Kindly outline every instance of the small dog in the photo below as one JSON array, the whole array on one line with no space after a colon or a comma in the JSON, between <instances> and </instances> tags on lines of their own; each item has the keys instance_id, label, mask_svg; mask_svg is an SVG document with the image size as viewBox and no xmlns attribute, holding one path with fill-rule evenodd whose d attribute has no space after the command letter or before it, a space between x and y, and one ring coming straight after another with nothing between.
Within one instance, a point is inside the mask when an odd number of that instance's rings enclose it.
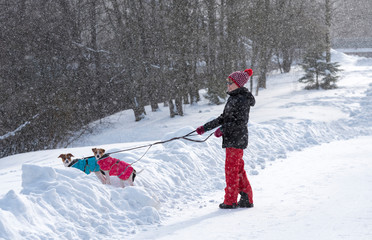
<instances>
[{"instance_id":1,"label":"small dog","mask_svg":"<svg viewBox=\"0 0 372 240\"><path fill-rule=\"evenodd\" d=\"M63 163L65 167L73 167L78 169L84 172L88 175L92 172L94 172L97 177L101 182L101 183L106 184L107 179L103 172L100 168L95 157L94 156L81 159L76 159L72 160L72 157L75 157L70 153L66 153L68 154L62 154L58 157L61 158Z\"/></svg>"},{"instance_id":2,"label":"small dog","mask_svg":"<svg viewBox=\"0 0 372 240\"><path fill-rule=\"evenodd\" d=\"M72 157L75 157L70 153L66 154L62 154L57 158L61 158L63 163L65 166L66 167L71 167L70 164L71 162L72 164Z\"/></svg>"},{"instance_id":3,"label":"small dog","mask_svg":"<svg viewBox=\"0 0 372 240\"><path fill-rule=\"evenodd\" d=\"M125 183L127 183L131 186L135 185L133 183L137 173L135 169L129 164L125 162L115 158L110 157L109 155L105 155L105 150L101 148L93 148L92 150L100 168L104 171L106 178L106 183L111 185L110 176L117 176L120 180L120 186L124 188L125 187Z\"/></svg>"}]
</instances>

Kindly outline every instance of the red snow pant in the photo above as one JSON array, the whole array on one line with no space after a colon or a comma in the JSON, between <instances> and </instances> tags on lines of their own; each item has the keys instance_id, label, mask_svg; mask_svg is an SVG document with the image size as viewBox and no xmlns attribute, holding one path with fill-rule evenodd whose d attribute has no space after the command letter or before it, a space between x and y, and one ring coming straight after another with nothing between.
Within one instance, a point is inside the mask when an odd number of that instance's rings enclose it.
<instances>
[{"instance_id":1,"label":"red snow pant","mask_svg":"<svg viewBox=\"0 0 372 240\"><path fill-rule=\"evenodd\" d=\"M243 149L230 148L226 148L225 174L226 180L226 186L225 191L224 204L228 205L232 205L233 203L237 203L237 197L240 192L244 192L248 195L250 203L253 203L253 194L252 189L245 170L244 169Z\"/></svg>"}]
</instances>

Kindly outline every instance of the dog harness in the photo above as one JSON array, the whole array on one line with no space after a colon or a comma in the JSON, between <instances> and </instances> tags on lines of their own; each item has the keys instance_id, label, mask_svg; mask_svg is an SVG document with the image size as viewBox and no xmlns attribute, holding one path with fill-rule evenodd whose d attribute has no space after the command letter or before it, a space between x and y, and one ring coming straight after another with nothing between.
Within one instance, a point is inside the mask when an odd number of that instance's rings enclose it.
<instances>
[{"instance_id":1,"label":"dog harness","mask_svg":"<svg viewBox=\"0 0 372 240\"><path fill-rule=\"evenodd\" d=\"M100 167L97 162L95 157L93 156L91 157L89 157L81 159L76 159L67 167L73 167L78 169L86 173L86 174L90 174L92 172L96 172L100 171Z\"/></svg>"},{"instance_id":2,"label":"dog harness","mask_svg":"<svg viewBox=\"0 0 372 240\"><path fill-rule=\"evenodd\" d=\"M115 158L105 155L104 157L97 161L102 171L109 171L109 175L112 176L119 176L117 177L123 180L127 180L130 176L134 170L132 166L129 164L125 162Z\"/></svg>"}]
</instances>

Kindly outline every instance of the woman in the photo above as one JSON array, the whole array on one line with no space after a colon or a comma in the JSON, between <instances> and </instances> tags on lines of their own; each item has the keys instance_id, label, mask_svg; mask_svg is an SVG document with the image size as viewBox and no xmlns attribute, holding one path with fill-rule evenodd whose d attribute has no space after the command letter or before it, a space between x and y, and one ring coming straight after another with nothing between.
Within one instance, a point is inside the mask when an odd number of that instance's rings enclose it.
<instances>
[{"instance_id":1,"label":"woman","mask_svg":"<svg viewBox=\"0 0 372 240\"><path fill-rule=\"evenodd\" d=\"M222 147L226 149L225 171L226 183L224 202L219 205L220 208L225 209L230 209L238 207L253 207L253 195L251 187L244 168L243 151L248 145L248 128L247 126L249 118L250 107L255 105L255 98L244 85L247 83L249 78L253 73L252 69L245 69L247 70L234 72L228 76L227 81L229 98L228 99L223 112L219 117L197 128L196 130L198 134L202 134L206 131L208 131L220 126L213 134L217 137L223 137ZM238 194L240 193L241 197L238 203L237 202Z\"/></svg>"}]
</instances>

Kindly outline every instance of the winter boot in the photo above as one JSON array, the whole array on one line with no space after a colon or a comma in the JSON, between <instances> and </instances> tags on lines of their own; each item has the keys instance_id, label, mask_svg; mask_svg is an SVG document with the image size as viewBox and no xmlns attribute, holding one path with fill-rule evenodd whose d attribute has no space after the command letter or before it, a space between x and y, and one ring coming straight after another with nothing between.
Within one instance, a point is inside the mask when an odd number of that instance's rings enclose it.
<instances>
[{"instance_id":1,"label":"winter boot","mask_svg":"<svg viewBox=\"0 0 372 240\"><path fill-rule=\"evenodd\" d=\"M250 208L254 206L254 204L249 202L248 194L244 192L240 192L241 197L238 203L238 206L242 208Z\"/></svg>"},{"instance_id":2,"label":"winter boot","mask_svg":"<svg viewBox=\"0 0 372 240\"><path fill-rule=\"evenodd\" d=\"M233 205L228 205L224 203L221 203L219 206L219 208L224 209L233 209L237 208L237 204L235 203L231 204Z\"/></svg>"}]
</instances>

